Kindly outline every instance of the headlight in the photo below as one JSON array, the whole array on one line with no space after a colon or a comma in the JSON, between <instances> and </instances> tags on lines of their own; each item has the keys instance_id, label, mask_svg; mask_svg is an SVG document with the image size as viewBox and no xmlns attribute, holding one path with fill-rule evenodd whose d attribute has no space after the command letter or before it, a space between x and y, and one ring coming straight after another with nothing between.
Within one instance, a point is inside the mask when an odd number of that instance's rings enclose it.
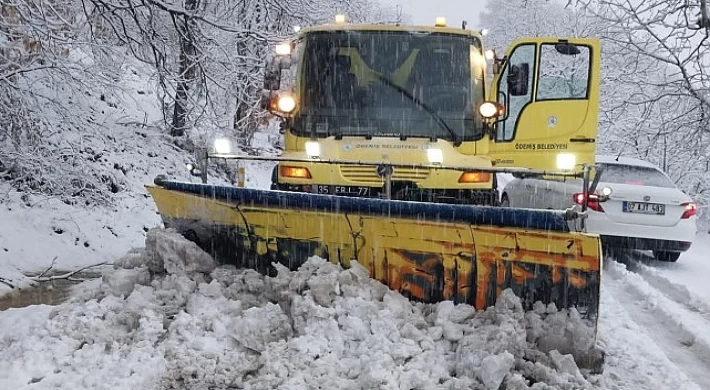
<instances>
[{"instance_id":1,"label":"headlight","mask_svg":"<svg viewBox=\"0 0 710 390\"><path fill-rule=\"evenodd\" d=\"M321 156L320 155L320 146L318 142L316 141L307 141L305 144L305 149L308 156L313 158Z\"/></svg>"},{"instance_id":2,"label":"headlight","mask_svg":"<svg viewBox=\"0 0 710 390\"><path fill-rule=\"evenodd\" d=\"M428 159L431 164L442 164L443 162L443 152L441 149L435 148L431 148L427 149L427 155Z\"/></svg>"},{"instance_id":3,"label":"headlight","mask_svg":"<svg viewBox=\"0 0 710 390\"><path fill-rule=\"evenodd\" d=\"M215 152L218 154L229 154L231 151L231 147L230 142L228 139L224 138L220 138L215 140L214 145Z\"/></svg>"},{"instance_id":4,"label":"headlight","mask_svg":"<svg viewBox=\"0 0 710 390\"><path fill-rule=\"evenodd\" d=\"M495 103L489 102L485 102L479 107L479 111L481 115L485 118L491 118L495 117L498 112L498 108Z\"/></svg>"},{"instance_id":5,"label":"headlight","mask_svg":"<svg viewBox=\"0 0 710 390\"><path fill-rule=\"evenodd\" d=\"M289 95L285 95L278 98L277 107L281 112L288 113L289 113L295 109L296 103L295 99L291 96Z\"/></svg>"},{"instance_id":6,"label":"headlight","mask_svg":"<svg viewBox=\"0 0 710 390\"><path fill-rule=\"evenodd\" d=\"M561 153L557 155L557 168L561 170L573 170L576 164L576 155L569 153Z\"/></svg>"}]
</instances>

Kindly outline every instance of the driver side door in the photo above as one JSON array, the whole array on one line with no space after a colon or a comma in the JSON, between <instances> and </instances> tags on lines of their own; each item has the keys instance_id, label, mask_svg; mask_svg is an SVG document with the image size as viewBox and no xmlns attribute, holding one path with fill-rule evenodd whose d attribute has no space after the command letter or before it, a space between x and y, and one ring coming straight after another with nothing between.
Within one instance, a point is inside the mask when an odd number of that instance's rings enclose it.
<instances>
[{"instance_id":1,"label":"driver side door","mask_svg":"<svg viewBox=\"0 0 710 390\"><path fill-rule=\"evenodd\" d=\"M526 38L514 41L508 50L500 71L494 77L489 99L505 106L506 114L495 123L495 136L491 141L489 150L495 166L527 168L537 170L581 172L583 164L594 164L595 160L600 91L600 40L593 39Z\"/></svg>"}]
</instances>

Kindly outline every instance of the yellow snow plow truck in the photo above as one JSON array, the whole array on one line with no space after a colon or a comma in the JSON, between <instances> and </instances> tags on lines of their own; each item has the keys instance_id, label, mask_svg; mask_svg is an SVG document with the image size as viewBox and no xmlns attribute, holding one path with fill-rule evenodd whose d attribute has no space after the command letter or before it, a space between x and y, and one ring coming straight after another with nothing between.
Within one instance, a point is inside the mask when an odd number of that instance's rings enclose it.
<instances>
[{"instance_id":1,"label":"yellow snow plow truck","mask_svg":"<svg viewBox=\"0 0 710 390\"><path fill-rule=\"evenodd\" d=\"M483 49L483 31L448 27L441 17L433 26L365 25L348 24L340 14L333 24L301 29L294 40L276 46L265 71L265 107L281 118L285 149L279 157L247 156L230 150L229 143L218 139L192 173L202 176L202 183L191 183L159 177L148 187L166 226L176 229L222 261L272 274L276 262L295 270L314 254L347 267L354 261L368 269L371 276L413 300L431 302L450 300L483 309L493 304L504 289L511 288L529 309L536 301L576 310L595 323L599 301L602 253L598 236L583 232L585 206L564 211L500 208L495 174L542 175L561 180L570 176L585 177L584 193L593 192L595 184L589 173L593 170L599 104L600 44L596 39L530 38L515 40L502 59ZM270 190L207 184L207 163L226 160L267 160L276 162ZM488 63L492 64L493 78L488 84Z\"/></svg>"}]
</instances>

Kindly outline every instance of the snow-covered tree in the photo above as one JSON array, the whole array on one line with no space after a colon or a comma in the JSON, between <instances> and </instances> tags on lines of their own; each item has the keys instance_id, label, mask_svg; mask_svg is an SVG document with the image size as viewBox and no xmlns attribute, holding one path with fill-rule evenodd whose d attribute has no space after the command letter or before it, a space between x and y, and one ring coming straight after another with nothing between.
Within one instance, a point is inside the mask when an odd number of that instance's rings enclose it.
<instances>
[{"instance_id":1,"label":"snow-covered tree","mask_svg":"<svg viewBox=\"0 0 710 390\"><path fill-rule=\"evenodd\" d=\"M615 57L620 56L625 60L619 64L633 71L633 80L625 85L628 91L633 87L633 93L625 93L626 103L617 106L615 111L609 110L617 120L625 124L608 132L607 149L615 153L633 155L655 162L673 177L677 184L697 200L705 204L710 203L710 130L708 118L710 111L710 79L708 75L710 52L707 12L702 12L701 5L704 1L666 0L605 0L601 1L578 1L584 10L606 26L605 34L602 38L614 47Z\"/></svg>"},{"instance_id":2,"label":"snow-covered tree","mask_svg":"<svg viewBox=\"0 0 710 390\"><path fill-rule=\"evenodd\" d=\"M121 86L133 71L144 79L157 80L158 90L140 91L149 94L155 91L162 104L162 123L141 122L140 126L158 126L178 138L173 140L184 147L204 142L214 133L237 134L248 143L251 134L264 125L267 115L259 108L264 62L273 44L293 35L293 28L331 21L336 13L345 12L352 21L381 20L398 21L403 17L397 9L381 8L374 0L286 0L278 2L263 0L233 0L218 2L203 0L14 0L0 4L0 118L4 124L0 131L0 177L21 189L61 196L72 202L83 197L95 203L108 203L112 194L123 190L120 175L103 159L102 146L115 141L106 133L102 121L109 113L95 106L97 101L120 116ZM138 70L136 59L146 65Z\"/></svg>"}]
</instances>

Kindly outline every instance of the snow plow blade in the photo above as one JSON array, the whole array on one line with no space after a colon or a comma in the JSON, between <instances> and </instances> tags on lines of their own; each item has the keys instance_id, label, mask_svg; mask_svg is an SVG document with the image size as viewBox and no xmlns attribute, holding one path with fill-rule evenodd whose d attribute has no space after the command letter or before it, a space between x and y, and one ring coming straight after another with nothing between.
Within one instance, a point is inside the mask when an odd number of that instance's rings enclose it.
<instances>
[{"instance_id":1,"label":"snow plow blade","mask_svg":"<svg viewBox=\"0 0 710 390\"><path fill-rule=\"evenodd\" d=\"M222 262L255 269L263 273L274 274L274 261L295 270L311 256L316 255L347 268L352 260L356 260L367 269L372 277L413 300L431 303L446 300L469 304L480 310L494 304L499 293L511 287L528 311L537 300L545 304L553 303L559 308L576 308L582 316L596 322L599 300L602 252L598 235L571 232L561 212L541 210L471 206L343 197L302 193L271 191L160 180L158 185L146 185L155 202L166 228L174 228Z\"/></svg>"}]
</instances>

